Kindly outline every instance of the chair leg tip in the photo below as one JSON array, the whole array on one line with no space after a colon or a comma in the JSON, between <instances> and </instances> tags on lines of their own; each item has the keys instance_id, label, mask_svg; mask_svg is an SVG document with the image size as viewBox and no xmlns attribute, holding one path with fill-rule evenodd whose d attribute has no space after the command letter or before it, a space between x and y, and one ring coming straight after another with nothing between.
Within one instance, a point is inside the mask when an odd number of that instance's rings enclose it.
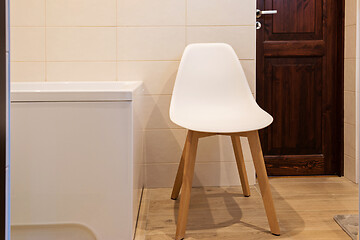
<instances>
[{"instance_id":1,"label":"chair leg tip","mask_svg":"<svg viewBox=\"0 0 360 240\"><path fill-rule=\"evenodd\" d=\"M177 198L171 197L172 200L177 200Z\"/></svg>"},{"instance_id":2,"label":"chair leg tip","mask_svg":"<svg viewBox=\"0 0 360 240\"><path fill-rule=\"evenodd\" d=\"M250 195L243 195L246 197L250 197Z\"/></svg>"},{"instance_id":3,"label":"chair leg tip","mask_svg":"<svg viewBox=\"0 0 360 240\"><path fill-rule=\"evenodd\" d=\"M272 235L279 236L280 236L280 233L272 233Z\"/></svg>"}]
</instances>

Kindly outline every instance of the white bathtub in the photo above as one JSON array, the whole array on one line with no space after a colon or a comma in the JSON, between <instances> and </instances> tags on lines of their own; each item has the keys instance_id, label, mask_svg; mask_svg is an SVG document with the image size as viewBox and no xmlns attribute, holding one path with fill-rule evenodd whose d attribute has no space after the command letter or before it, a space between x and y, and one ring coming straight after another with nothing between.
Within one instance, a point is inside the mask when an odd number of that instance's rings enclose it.
<instances>
[{"instance_id":1,"label":"white bathtub","mask_svg":"<svg viewBox=\"0 0 360 240\"><path fill-rule=\"evenodd\" d=\"M100 83L92 82L70 83L12 83L11 88L11 219L13 240L41 240L45 239L90 240L129 240L133 238L141 193L144 183L143 152L143 131L140 126L137 112L141 111L140 101L142 90L142 82L108 82Z\"/></svg>"}]
</instances>

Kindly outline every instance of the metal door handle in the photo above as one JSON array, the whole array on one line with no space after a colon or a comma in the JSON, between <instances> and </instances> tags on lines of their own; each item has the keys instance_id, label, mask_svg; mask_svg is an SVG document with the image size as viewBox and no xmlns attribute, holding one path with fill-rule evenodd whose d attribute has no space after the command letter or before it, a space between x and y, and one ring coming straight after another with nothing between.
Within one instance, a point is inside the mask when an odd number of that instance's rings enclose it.
<instances>
[{"instance_id":1,"label":"metal door handle","mask_svg":"<svg viewBox=\"0 0 360 240\"><path fill-rule=\"evenodd\" d=\"M258 9L256 11L256 17L259 18L263 15L277 14L277 10L266 10L262 11Z\"/></svg>"},{"instance_id":2,"label":"metal door handle","mask_svg":"<svg viewBox=\"0 0 360 240\"><path fill-rule=\"evenodd\" d=\"M256 21L256 28L257 30L261 29L261 25L262 26L260 22L258 21Z\"/></svg>"}]
</instances>

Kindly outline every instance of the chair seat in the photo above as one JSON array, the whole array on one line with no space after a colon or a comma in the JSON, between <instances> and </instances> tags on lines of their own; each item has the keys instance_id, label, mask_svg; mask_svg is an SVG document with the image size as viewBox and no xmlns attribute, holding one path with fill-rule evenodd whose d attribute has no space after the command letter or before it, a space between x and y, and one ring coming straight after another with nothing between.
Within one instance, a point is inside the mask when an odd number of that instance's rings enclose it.
<instances>
[{"instance_id":1,"label":"chair seat","mask_svg":"<svg viewBox=\"0 0 360 240\"><path fill-rule=\"evenodd\" d=\"M206 111L206 109L203 111L192 111L189 109L185 112L181 113L176 116L170 116L172 121L176 124L180 126L191 130L200 132L221 133L226 133L245 132L257 130L264 128L271 124L273 120L272 116L260 108L256 108L251 111L226 111L225 108L223 112L215 111Z\"/></svg>"}]
</instances>

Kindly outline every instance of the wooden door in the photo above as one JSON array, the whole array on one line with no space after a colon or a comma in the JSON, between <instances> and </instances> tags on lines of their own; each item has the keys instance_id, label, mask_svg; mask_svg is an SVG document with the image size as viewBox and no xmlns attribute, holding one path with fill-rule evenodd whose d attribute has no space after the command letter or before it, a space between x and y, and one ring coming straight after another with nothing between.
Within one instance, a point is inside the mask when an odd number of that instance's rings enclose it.
<instances>
[{"instance_id":1,"label":"wooden door","mask_svg":"<svg viewBox=\"0 0 360 240\"><path fill-rule=\"evenodd\" d=\"M277 15L263 15L257 20L263 25L257 32L257 100L260 106L270 113L274 118L273 124L260 132L261 140L267 168L269 175L309 175L342 174L343 144L343 21L343 0L257 0L257 8L261 10L278 10Z\"/></svg>"}]
</instances>

